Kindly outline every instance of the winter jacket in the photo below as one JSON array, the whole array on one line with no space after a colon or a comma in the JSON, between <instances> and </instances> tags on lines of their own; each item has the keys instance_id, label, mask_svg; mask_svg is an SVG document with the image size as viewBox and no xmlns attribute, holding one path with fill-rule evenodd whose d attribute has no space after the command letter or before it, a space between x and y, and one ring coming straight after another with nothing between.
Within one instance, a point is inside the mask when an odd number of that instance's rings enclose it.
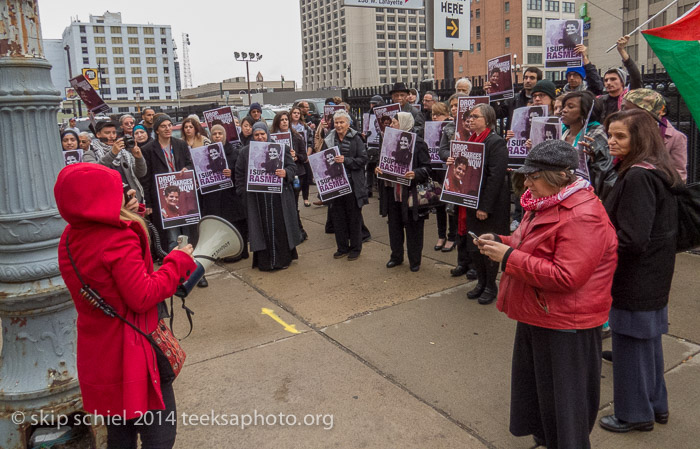
<instances>
[{"instance_id":1,"label":"winter jacket","mask_svg":"<svg viewBox=\"0 0 700 449\"><path fill-rule=\"evenodd\" d=\"M122 148L116 157L111 150L105 153L100 160L99 163L105 166L124 173L128 185L136 191L136 197L139 203L145 203L144 191L139 179L145 176L147 172L147 166L143 155L139 158L134 157L132 153Z\"/></svg>"},{"instance_id":2,"label":"winter jacket","mask_svg":"<svg viewBox=\"0 0 700 449\"><path fill-rule=\"evenodd\" d=\"M670 182L660 170L633 166L620 176L604 203L611 220L616 229L619 242L618 253L619 261L612 287L613 306L618 309L637 311L659 310L667 305L673 276L676 256L677 202L670 189Z\"/></svg>"},{"instance_id":3,"label":"winter jacket","mask_svg":"<svg viewBox=\"0 0 700 449\"><path fill-rule=\"evenodd\" d=\"M80 293L82 286L67 256L66 243L68 239L72 256L84 281L121 315L146 333L153 332L158 321L157 305L175 292L177 285L185 279L196 266L192 258L182 251L175 251L166 257L160 269L154 273L147 235L139 223L120 220L119 215L123 196L122 181L118 172L99 165L82 163L69 166L60 172L54 190L58 210L68 224L61 237L58 251L59 269L74 302L77 312L77 368L84 410L101 415L125 415L126 419L134 418L149 410L164 409L155 351L148 340L117 318L110 317L92 306Z\"/></svg>"},{"instance_id":4,"label":"winter jacket","mask_svg":"<svg viewBox=\"0 0 700 449\"><path fill-rule=\"evenodd\" d=\"M617 237L614 228L597 196L589 189L577 191L557 205L536 213L528 210L515 233L510 236L500 235L501 241L512 248L502 264L503 274L501 279L497 307L512 319L531 325L552 329L587 329L602 325L607 321L612 299L610 292L617 261Z\"/></svg>"},{"instance_id":5,"label":"winter jacket","mask_svg":"<svg viewBox=\"0 0 700 449\"><path fill-rule=\"evenodd\" d=\"M361 208L363 205L368 203L368 195L366 183L365 169L368 159L365 145L359 133L353 129L349 129L342 142L339 141L335 130L330 131L323 141L322 151L337 145L341 155L344 156L344 164L348 178L357 202L357 206Z\"/></svg>"}]
</instances>

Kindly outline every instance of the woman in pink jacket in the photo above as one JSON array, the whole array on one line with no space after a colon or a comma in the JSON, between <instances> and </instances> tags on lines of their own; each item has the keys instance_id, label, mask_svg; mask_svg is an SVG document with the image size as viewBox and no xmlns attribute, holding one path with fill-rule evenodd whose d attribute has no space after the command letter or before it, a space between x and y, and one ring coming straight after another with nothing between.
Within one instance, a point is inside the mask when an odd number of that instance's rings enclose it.
<instances>
[{"instance_id":1,"label":"woman in pink jacket","mask_svg":"<svg viewBox=\"0 0 700 449\"><path fill-rule=\"evenodd\" d=\"M149 341L116 317L110 317L91 305L79 292L83 286L69 258L68 248L82 279L122 316L147 334L153 331L164 312L162 302L174 292L196 266L191 256L192 248L190 244L181 250L173 250L164 260L160 269L154 273L145 224L140 217L126 209L121 176L117 171L95 164L80 163L67 167L60 172L54 190L56 202L61 215L68 223L59 243L59 269L77 308L77 367L84 408L87 412L110 418L112 425L107 424L109 448L135 448L138 435L144 448L172 448L176 432L175 402L171 380L159 373L157 355ZM152 419L138 418L157 410Z\"/></svg>"},{"instance_id":2,"label":"woman in pink jacket","mask_svg":"<svg viewBox=\"0 0 700 449\"><path fill-rule=\"evenodd\" d=\"M522 222L512 236L482 235L475 242L483 254L503 265L497 307L517 322L512 364L510 432L516 436L533 435L536 442L549 448L590 448L589 435L595 423L599 406L602 341L601 327L607 320L612 300L610 291L617 261L617 239L615 230L589 182L572 173L579 163L578 153L571 145L559 140L549 140L534 147L526 158L524 166L515 171L514 183L523 182L527 190L520 199L525 212Z\"/></svg>"}]
</instances>

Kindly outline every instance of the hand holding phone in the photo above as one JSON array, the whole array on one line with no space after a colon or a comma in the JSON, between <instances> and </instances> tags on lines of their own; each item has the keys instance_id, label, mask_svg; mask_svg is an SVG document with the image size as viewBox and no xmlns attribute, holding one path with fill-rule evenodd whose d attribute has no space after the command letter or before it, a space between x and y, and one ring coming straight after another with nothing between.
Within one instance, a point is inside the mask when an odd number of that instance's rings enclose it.
<instances>
[{"instance_id":1,"label":"hand holding phone","mask_svg":"<svg viewBox=\"0 0 700 449\"><path fill-rule=\"evenodd\" d=\"M473 232L472 231L468 231L468 233L474 240L478 241L480 240L478 236Z\"/></svg>"}]
</instances>

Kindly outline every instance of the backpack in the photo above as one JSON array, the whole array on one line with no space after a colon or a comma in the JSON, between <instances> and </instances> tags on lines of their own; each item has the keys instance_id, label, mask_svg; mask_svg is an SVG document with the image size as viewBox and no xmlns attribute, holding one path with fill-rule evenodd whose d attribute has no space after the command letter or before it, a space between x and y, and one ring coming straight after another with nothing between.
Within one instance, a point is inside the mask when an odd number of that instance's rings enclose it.
<instances>
[{"instance_id":1,"label":"backpack","mask_svg":"<svg viewBox=\"0 0 700 449\"><path fill-rule=\"evenodd\" d=\"M700 246L700 182L673 189L674 196L676 197L678 208L678 227L676 251L681 252Z\"/></svg>"}]
</instances>

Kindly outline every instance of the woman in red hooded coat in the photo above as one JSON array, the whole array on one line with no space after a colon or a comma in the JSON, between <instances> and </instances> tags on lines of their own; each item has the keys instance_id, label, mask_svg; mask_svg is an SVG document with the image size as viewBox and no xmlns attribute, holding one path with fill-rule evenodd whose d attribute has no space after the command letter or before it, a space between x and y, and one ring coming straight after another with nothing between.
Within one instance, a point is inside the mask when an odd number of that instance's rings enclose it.
<instances>
[{"instance_id":1,"label":"woman in red hooded coat","mask_svg":"<svg viewBox=\"0 0 700 449\"><path fill-rule=\"evenodd\" d=\"M77 308L77 367L84 408L87 412L108 417L108 448L136 448L137 434L141 439L143 448L170 448L174 444L176 431L175 403L171 379L162 379L158 369L156 353L147 339L117 318L108 316L94 307L79 294L82 286L68 257L67 245L83 280L122 316L146 333L152 332L162 316L163 300L174 294L176 288L195 268L190 244L181 250L173 250L164 260L160 269L154 272L145 225L140 217L124 208L122 181L118 172L96 164L80 163L67 167L60 172L54 190L58 211L68 223L59 243L59 268ZM137 419L150 411L159 411L153 420ZM128 421L118 422L115 416Z\"/></svg>"}]
</instances>

